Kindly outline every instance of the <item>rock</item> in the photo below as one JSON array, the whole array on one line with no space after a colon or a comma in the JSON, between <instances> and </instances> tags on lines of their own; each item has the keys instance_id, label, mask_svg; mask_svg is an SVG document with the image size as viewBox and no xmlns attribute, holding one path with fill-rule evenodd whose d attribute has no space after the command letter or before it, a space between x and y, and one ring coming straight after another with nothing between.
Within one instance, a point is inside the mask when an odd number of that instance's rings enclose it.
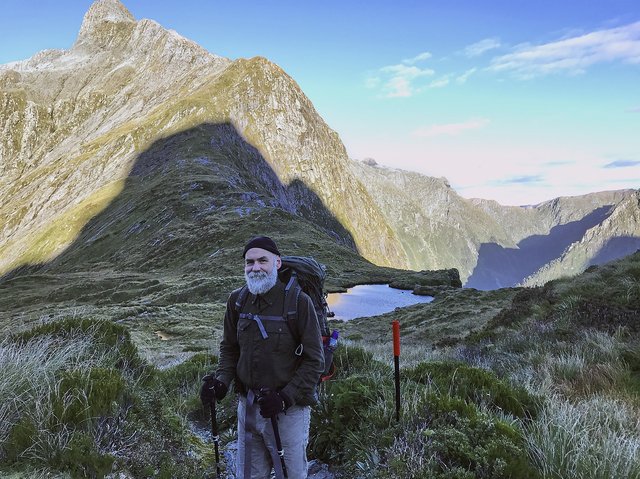
<instances>
[{"instance_id":1,"label":"rock","mask_svg":"<svg viewBox=\"0 0 640 479\"><path fill-rule=\"evenodd\" d=\"M224 458L226 465L227 479L236 479L236 461L235 456L237 452L237 441L233 441L225 446L224 454ZM316 460L309 461L308 475L308 479L334 479L335 475L329 471L328 465ZM271 477L275 479L275 475L273 472Z\"/></svg>"}]
</instances>

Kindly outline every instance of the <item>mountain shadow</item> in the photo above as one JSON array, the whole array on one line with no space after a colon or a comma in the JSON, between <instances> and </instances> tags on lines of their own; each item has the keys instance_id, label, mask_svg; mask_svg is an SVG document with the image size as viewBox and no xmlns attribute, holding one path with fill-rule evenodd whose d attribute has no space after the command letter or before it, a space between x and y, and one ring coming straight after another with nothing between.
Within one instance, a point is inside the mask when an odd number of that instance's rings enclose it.
<instances>
[{"instance_id":1,"label":"mountain shadow","mask_svg":"<svg viewBox=\"0 0 640 479\"><path fill-rule=\"evenodd\" d=\"M549 262L559 257L569 245L581 239L588 230L604 221L610 215L612 205L605 205L591 212L580 220L557 226L552 228L548 235L534 235L520 241L517 248L506 248L494 243L482 243L479 249L476 267L464 286L483 290L487 290L513 286L519 283Z\"/></svg>"},{"instance_id":2,"label":"mountain shadow","mask_svg":"<svg viewBox=\"0 0 640 479\"><path fill-rule=\"evenodd\" d=\"M213 124L205 123L173 135L159 139L137 157L120 193L103 210L84 225L76 239L52 260L45 263L20 267L0 277L0 310L13 308L14 301L6 302L12 293L20 292L21 301L55 302L72 300L82 302L117 301L135 297L136 291L163 287L157 281L138 276L150 272L178 277L197 276L238 277L241 273L241 250L248 238L256 234L268 234L275 238L283 252L314 254L319 250L346 249L357 252L354 239L325 206L320 198L300 180L284 185L257 148L246 141L230 123Z\"/></svg>"},{"instance_id":3,"label":"mountain shadow","mask_svg":"<svg viewBox=\"0 0 640 479\"><path fill-rule=\"evenodd\" d=\"M594 257L589 262L589 266L594 265L598 265L609 262L634 253L640 251L640 237L623 236L612 238L605 243Z\"/></svg>"}]
</instances>

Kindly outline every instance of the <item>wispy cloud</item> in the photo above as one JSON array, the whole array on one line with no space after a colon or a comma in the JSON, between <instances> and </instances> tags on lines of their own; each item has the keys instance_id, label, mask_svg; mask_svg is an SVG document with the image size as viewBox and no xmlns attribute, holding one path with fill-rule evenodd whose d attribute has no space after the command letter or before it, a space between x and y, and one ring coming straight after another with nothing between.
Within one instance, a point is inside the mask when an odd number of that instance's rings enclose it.
<instances>
[{"instance_id":1,"label":"wispy cloud","mask_svg":"<svg viewBox=\"0 0 640 479\"><path fill-rule=\"evenodd\" d=\"M431 58L432 56L433 55L429 52L424 52L419 54L412 58L402 60L402 63L408 65L413 65L415 64Z\"/></svg>"},{"instance_id":2,"label":"wispy cloud","mask_svg":"<svg viewBox=\"0 0 640 479\"><path fill-rule=\"evenodd\" d=\"M585 72L587 68L598 63L620 61L632 64L640 64L640 21L624 26L600 30L540 45L523 45L519 47L512 53L494 58L490 70L511 72L522 78L532 78L536 76L555 73L579 74Z\"/></svg>"},{"instance_id":3,"label":"wispy cloud","mask_svg":"<svg viewBox=\"0 0 640 479\"><path fill-rule=\"evenodd\" d=\"M555 161L551 161L543 163L542 162L542 166L555 167L565 166L575 164L575 162L574 161L564 160L557 160Z\"/></svg>"},{"instance_id":4,"label":"wispy cloud","mask_svg":"<svg viewBox=\"0 0 640 479\"><path fill-rule=\"evenodd\" d=\"M392 98L397 97L410 97L418 90L416 83L418 79L434 76L435 71L429 68L420 68L415 64L428 59L432 57L429 52L423 52L414 57L402 60L399 64L385 66L381 68L374 74L368 77L365 84L369 88L374 88L381 87L384 94L384 96Z\"/></svg>"},{"instance_id":5,"label":"wispy cloud","mask_svg":"<svg viewBox=\"0 0 640 479\"><path fill-rule=\"evenodd\" d=\"M429 83L428 87L431 88L440 88L444 87L449 84L449 77L450 76L446 75L433 81Z\"/></svg>"},{"instance_id":6,"label":"wispy cloud","mask_svg":"<svg viewBox=\"0 0 640 479\"><path fill-rule=\"evenodd\" d=\"M460 75L456 78L456 82L459 84L463 84L467 81L470 76L474 74L477 70L477 68L471 68L466 71L462 74Z\"/></svg>"},{"instance_id":7,"label":"wispy cloud","mask_svg":"<svg viewBox=\"0 0 640 479\"><path fill-rule=\"evenodd\" d=\"M524 185L529 184L536 184L544 182L545 178L541 175L524 175L522 176L517 176L503 179L496 182L496 183L501 185L516 184Z\"/></svg>"},{"instance_id":8,"label":"wispy cloud","mask_svg":"<svg viewBox=\"0 0 640 479\"><path fill-rule=\"evenodd\" d=\"M638 160L615 160L603 166L603 168L623 168L636 166L640 165L640 161Z\"/></svg>"},{"instance_id":9,"label":"wispy cloud","mask_svg":"<svg viewBox=\"0 0 640 479\"><path fill-rule=\"evenodd\" d=\"M632 108L630 108L626 111L633 113L640 113L640 106Z\"/></svg>"},{"instance_id":10,"label":"wispy cloud","mask_svg":"<svg viewBox=\"0 0 640 479\"><path fill-rule=\"evenodd\" d=\"M479 56L488 51L502 47L499 40L495 38L487 38L466 47L463 52L468 57L475 57Z\"/></svg>"},{"instance_id":11,"label":"wispy cloud","mask_svg":"<svg viewBox=\"0 0 640 479\"><path fill-rule=\"evenodd\" d=\"M465 122L444 124L434 124L418 128L412 132L412 136L423 137L431 137L447 135L450 136L455 136L465 131L479 129L484 127L490 123L489 119L482 118L478 119L473 119Z\"/></svg>"}]
</instances>

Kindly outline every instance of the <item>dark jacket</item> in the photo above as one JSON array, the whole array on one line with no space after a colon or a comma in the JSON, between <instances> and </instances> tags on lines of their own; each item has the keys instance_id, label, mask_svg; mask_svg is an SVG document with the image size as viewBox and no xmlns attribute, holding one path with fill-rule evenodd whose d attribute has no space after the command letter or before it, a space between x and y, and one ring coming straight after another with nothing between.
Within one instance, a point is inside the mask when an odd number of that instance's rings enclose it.
<instances>
[{"instance_id":1,"label":"dark jacket","mask_svg":"<svg viewBox=\"0 0 640 479\"><path fill-rule=\"evenodd\" d=\"M261 331L258 323L255 319L241 318L235 304L241 289L232 292L227 302L227 307L224 319L224 330L220 350L219 366L215 376L229 387L232 380L236 380L236 389L245 395L248 389L258 390L263 387L281 390L293 404L306 405L314 404L317 400L315 392L320 376L324 369L324 358L321 339L316 314L311 299L301 291L297 304L296 331L292 332L285 320L261 319L267 338ZM257 296L249 293L241 312L260 316L283 317L285 290L284 286L279 280L274 287L265 294ZM295 351L302 343L302 356L296 356Z\"/></svg>"}]
</instances>

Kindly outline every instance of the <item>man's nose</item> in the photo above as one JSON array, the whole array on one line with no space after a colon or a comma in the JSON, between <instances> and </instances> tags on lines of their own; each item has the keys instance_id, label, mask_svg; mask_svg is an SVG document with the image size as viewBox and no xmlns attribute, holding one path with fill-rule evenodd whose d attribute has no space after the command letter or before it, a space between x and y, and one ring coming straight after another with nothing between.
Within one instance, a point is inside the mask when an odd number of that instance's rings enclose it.
<instances>
[{"instance_id":1,"label":"man's nose","mask_svg":"<svg viewBox=\"0 0 640 479\"><path fill-rule=\"evenodd\" d=\"M261 269L261 265L257 262L253 264L251 268L252 271L260 271Z\"/></svg>"}]
</instances>

